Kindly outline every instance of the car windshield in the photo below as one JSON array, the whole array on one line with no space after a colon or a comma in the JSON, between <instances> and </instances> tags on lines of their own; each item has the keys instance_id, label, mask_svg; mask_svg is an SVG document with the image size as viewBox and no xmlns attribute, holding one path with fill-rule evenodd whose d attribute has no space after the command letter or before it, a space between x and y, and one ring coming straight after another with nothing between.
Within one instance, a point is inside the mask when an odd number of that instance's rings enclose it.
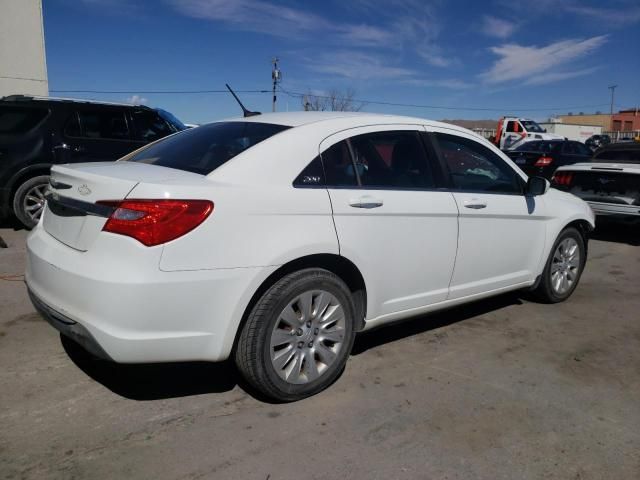
<instances>
[{"instance_id":1,"label":"car windshield","mask_svg":"<svg viewBox=\"0 0 640 480\"><path fill-rule=\"evenodd\" d=\"M160 116L162 118L178 131L186 130L188 127L185 125L176 117L171 113L165 110L156 107L156 111Z\"/></svg>"},{"instance_id":2,"label":"car windshield","mask_svg":"<svg viewBox=\"0 0 640 480\"><path fill-rule=\"evenodd\" d=\"M172 135L152 144L129 157L124 157L124 161L137 162L151 164L207 175L237 155L260 142L290 127L279 125L254 122L221 122L206 125L191 129Z\"/></svg>"},{"instance_id":3,"label":"car windshield","mask_svg":"<svg viewBox=\"0 0 640 480\"><path fill-rule=\"evenodd\" d=\"M627 149L605 150L596 153L592 159L593 162L602 162L629 163L640 163L640 148L633 149Z\"/></svg>"},{"instance_id":4,"label":"car windshield","mask_svg":"<svg viewBox=\"0 0 640 480\"><path fill-rule=\"evenodd\" d=\"M521 122L526 131L530 133L544 133L545 131L543 128L534 121L530 120L521 120Z\"/></svg>"}]
</instances>

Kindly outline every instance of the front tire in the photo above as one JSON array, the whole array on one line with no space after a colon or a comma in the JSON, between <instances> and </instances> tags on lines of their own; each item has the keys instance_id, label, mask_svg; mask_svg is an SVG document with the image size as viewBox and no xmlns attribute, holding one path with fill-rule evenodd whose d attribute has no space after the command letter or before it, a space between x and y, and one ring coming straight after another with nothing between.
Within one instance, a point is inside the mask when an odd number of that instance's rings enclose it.
<instances>
[{"instance_id":1,"label":"front tire","mask_svg":"<svg viewBox=\"0 0 640 480\"><path fill-rule=\"evenodd\" d=\"M540 282L533 292L535 298L545 303L559 303L569 298L577 286L586 262L586 253L585 240L577 229L570 227L562 231L554 244L544 269Z\"/></svg>"},{"instance_id":2,"label":"front tire","mask_svg":"<svg viewBox=\"0 0 640 480\"><path fill-rule=\"evenodd\" d=\"M353 345L355 334L354 330L355 306L349 289L341 279L331 272L321 269L305 269L285 276L268 289L253 307L239 337L235 355L236 364L240 372L250 385L269 398L283 402L295 401L316 394L331 385L343 370Z\"/></svg>"},{"instance_id":3,"label":"front tire","mask_svg":"<svg viewBox=\"0 0 640 480\"><path fill-rule=\"evenodd\" d=\"M29 230L36 226L43 212L45 204L45 193L49 183L49 175L41 175L25 180L17 189L13 198L13 212L20 222Z\"/></svg>"}]
</instances>

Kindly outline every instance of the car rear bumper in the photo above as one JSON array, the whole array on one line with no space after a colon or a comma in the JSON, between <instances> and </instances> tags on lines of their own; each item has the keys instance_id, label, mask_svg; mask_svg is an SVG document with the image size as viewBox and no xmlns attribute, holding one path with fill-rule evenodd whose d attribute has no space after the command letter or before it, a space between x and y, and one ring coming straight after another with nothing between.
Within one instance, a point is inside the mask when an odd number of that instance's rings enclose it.
<instances>
[{"instance_id":1,"label":"car rear bumper","mask_svg":"<svg viewBox=\"0 0 640 480\"><path fill-rule=\"evenodd\" d=\"M596 215L604 216L633 217L640 219L640 206L615 204L600 202L587 201Z\"/></svg>"},{"instance_id":2,"label":"car rear bumper","mask_svg":"<svg viewBox=\"0 0 640 480\"><path fill-rule=\"evenodd\" d=\"M56 329L75 340L96 356L123 363L169 362L202 360L209 361L221 361L229 356L237 329L247 304L258 286L276 267L266 267L169 272L160 272L157 261L152 269L136 263L132 260L115 266L95 251L110 251L96 247L93 251L82 252L71 249L49 235L40 225L29 236L27 242L27 267L24 277L34 306ZM100 242L136 242L124 237L104 233Z\"/></svg>"}]
</instances>

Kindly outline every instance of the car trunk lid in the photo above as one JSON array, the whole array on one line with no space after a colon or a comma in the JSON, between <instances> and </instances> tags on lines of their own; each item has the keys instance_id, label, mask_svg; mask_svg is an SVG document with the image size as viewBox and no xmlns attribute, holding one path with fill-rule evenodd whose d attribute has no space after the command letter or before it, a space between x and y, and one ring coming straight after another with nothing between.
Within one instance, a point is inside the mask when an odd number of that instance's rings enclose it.
<instances>
[{"instance_id":1,"label":"car trunk lid","mask_svg":"<svg viewBox=\"0 0 640 480\"><path fill-rule=\"evenodd\" d=\"M66 245L80 251L87 251L102 229L113 208L96 203L102 201L124 200L140 182L155 184L178 181L184 177L203 176L173 169L140 163L120 162L100 162L69 165L57 165L52 168L49 192L47 196L47 205L43 220L43 228L52 236Z\"/></svg>"}]
</instances>

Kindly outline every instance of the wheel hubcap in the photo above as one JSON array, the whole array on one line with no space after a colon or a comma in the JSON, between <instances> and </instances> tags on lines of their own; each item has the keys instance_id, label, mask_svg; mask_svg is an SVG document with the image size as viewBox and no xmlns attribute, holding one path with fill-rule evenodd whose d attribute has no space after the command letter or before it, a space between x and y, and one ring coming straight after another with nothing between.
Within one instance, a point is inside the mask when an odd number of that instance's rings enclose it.
<instances>
[{"instance_id":1,"label":"wheel hubcap","mask_svg":"<svg viewBox=\"0 0 640 480\"><path fill-rule=\"evenodd\" d=\"M41 216L44 209L45 201L45 195L48 184L42 184L36 185L27 191L23 201L23 209L27 216L33 221L37 223Z\"/></svg>"},{"instance_id":2,"label":"wheel hubcap","mask_svg":"<svg viewBox=\"0 0 640 480\"><path fill-rule=\"evenodd\" d=\"M556 294L565 294L573 285L576 281L580 264L580 252L578 244L574 238L565 238L557 247L554 253L550 271L552 288Z\"/></svg>"},{"instance_id":3,"label":"wheel hubcap","mask_svg":"<svg viewBox=\"0 0 640 480\"><path fill-rule=\"evenodd\" d=\"M305 384L318 378L334 363L343 346L346 322L343 307L333 294L322 290L314 290L305 292L294 298L281 312L272 331L270 342L270 356L272 364L279 377L291 384Z\"/></svg>"}]
</instances>

